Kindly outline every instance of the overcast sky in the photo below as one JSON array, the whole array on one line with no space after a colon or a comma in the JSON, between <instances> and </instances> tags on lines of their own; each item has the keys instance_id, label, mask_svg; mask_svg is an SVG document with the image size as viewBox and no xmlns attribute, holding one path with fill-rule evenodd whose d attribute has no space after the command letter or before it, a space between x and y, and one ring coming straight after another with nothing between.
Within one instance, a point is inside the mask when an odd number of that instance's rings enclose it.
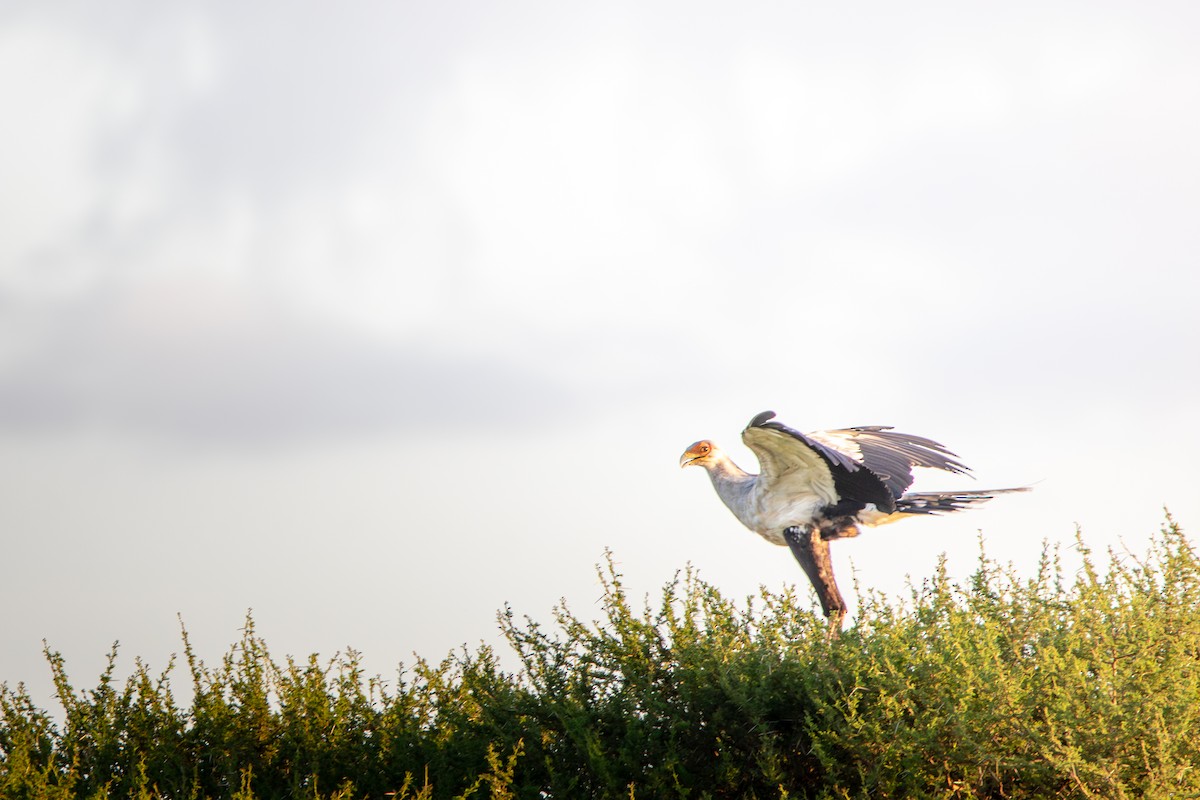
<instances>
[{"instance_id":1,"label":"overcast sky","mask_svg":"<svg viewBox=\"0 0 1200 800\"><path fill-rule=\"evenodd\" d=\"M918 489L1036 484L1036 490L954 518L911 521L834 545L843 592L853 603L853 581L896 595L948 553L954 575L973 570L981 530L990 553L1031 574L1044 542L1071 544L1077 524L1090 544L1142 551L1167 505L1187 530L1199 526L1200 210L1200 6L1190 3L648 3L206 3L58 3L0 6L0 608L0 681L25 681L43 703L51 696L40 641L62 651L78 685L92 685L112 641L160 669L179 647L177 613L210 664L235 640L248 608L279 655L361 649L372 672L496 637L495 613L504 603L543 620L560 597L584 615L599 613L594 566L610 547L635 592L654 592L687 562L733 597L804 580L790 555L739 527L699 470L680 472L678 456L694 439L712 438L756 471L737 435L753 414L769 408L800 430L885 423L944 442L974 468L978 479L922 475Z\"/></svg>"}]
</instances>

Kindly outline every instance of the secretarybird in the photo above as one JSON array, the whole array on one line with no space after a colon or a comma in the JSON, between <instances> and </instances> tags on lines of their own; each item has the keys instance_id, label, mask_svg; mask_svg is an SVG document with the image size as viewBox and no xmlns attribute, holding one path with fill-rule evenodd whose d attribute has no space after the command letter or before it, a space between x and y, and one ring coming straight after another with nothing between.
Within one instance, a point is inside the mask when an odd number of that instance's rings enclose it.
<instances>
[{"instance_id":1,"label":"secretarybird","mask_svg":"<svg viewBox=\"0 0 1200 800\"><path fill-rule=\"evenodd\" d=\"M1028 487L993 490L945 492L905 492L913 482L913 467L931 468L967 475L970 470L940 443L880 426L865 426L803 434L773 420L775 413L766 410L753 418L742 433L743 441L759 460L762 471L756 475L745 472L709 439L696 442L681 455L680 467L697 466L705 467L720 498L742 524L775 545L788 546L816 590L824 614L829 620L831 637L839 634L847 607L837 587L829 551L829 541L859 535L859 526L877 526L909 516L955 512L978 505L1002 493L1026 491Z\"/></svg>"}]
</instances>

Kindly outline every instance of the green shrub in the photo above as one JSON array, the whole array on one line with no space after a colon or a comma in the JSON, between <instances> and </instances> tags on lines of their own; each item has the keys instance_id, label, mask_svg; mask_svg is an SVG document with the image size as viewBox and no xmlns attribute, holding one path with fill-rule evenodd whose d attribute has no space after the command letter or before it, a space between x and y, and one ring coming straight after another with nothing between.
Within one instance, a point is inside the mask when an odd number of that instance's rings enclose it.
<instances>
[{"instance_id":1,"label":"green shrub","mask_svg":"<svg viewBox=\"0 0 1200 800\"><path fill-rule=\"evenodd\" d=\"M519 667L509 673L486 645L401 670L394 689L364 674L354 650L330 659L275 660L247 617L243 637L214 669L203 664L183 633L183 650L194 693L189 708L179 707L170 689L174 664L156 676L140 660L124 684L115 679L116 647L95 689L77 692L58 653L46 653L63 708L57 719L33 704L23 686L0 688L0 797L343 798L807 798L1200 798L1200 627L1200 560L1170 518L1143 558L1110 551L1103 575L1081 540L1079 570L1067 570L1056 550L1046 549L1036 575L1024 578L982 556L976 573L962 585L948 579L944 565L901 602L868 593L855 625L831 643L809 597L801 602L790 589L732 602L689 569L677 576L652 605L631 602L610 557L600 571L605 603L596 623L558 607L549 626L504 610L499 621Z\"/></svg>"}]
</instances>

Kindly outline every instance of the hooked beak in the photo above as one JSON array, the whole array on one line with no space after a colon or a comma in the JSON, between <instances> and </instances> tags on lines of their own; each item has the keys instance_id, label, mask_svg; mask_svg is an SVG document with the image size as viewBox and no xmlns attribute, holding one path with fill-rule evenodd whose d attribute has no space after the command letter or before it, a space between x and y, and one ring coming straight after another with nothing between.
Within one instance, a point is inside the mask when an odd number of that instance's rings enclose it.
<instances>
[{"instance_id":1,"label":"hooked beak","mask_svg":"<svg viewBox=\"0 0 1200 800\"><path fill-rule=\"evenodd\" d=\"M700 456L691 456L685 452L680 459L680 467L683 468L693 464L693 462L697 460Z\"/></svg>"}]
</instances>

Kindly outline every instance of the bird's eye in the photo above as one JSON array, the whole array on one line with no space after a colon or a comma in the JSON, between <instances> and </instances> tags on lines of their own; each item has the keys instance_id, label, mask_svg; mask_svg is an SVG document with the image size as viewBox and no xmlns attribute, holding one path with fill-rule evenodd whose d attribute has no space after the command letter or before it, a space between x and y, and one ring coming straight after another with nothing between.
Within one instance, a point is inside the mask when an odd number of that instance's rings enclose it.
<instances>
[{"instance_id":1,"label":"bird's eye","mask_svg":"<svg viewBox=\"0 0 1200 800\"><path fill-rule=\"evenodd\" d=\"M710 447L707 445L702 445L700 449L701 452L706 453L710 451Z\"/></svg>"}]
</instances>

